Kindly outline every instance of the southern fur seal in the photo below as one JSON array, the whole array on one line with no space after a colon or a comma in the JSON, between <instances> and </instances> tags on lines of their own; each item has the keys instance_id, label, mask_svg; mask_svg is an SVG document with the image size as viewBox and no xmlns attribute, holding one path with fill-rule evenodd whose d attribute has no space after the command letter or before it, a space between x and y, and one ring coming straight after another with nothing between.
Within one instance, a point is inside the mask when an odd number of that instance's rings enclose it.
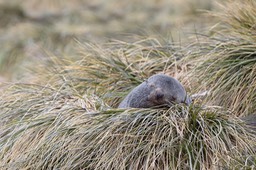
<instances>
[{"instance_id":1,"label":"southern fur seal","mask_svg":"<svg viewBox=\"0 0 256 170\"><path fill-rule=\"evenodd\" d=\"M164 74L157 74L150 77L145 81L130 92L119 105L118 108L129 108L127 107L136 108L147 108L165 106L170 106L174 104L183 103L190 105L191 103L191 98L187 95L185 90L184 88L178 80L172 77L168 76Z\"/></svg>"}]
</instances>

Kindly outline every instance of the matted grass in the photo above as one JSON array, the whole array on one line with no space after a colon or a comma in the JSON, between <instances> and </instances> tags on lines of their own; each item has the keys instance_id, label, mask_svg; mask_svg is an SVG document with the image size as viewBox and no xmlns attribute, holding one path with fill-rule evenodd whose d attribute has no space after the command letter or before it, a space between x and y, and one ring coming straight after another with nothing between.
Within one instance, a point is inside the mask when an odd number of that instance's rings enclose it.
<instances>
[{"instance_id":1,"label":"matted grass","mask_svg":"<svg viewBox=\"0 0 256 170\"><path fill-rule=\"evenodd\" d=\"M116 169L120 170L125 169L208 169L215 168L219 169L224 168L248 168L254 164L252 158L256 155L253 149L255 136L247 131L246 128L240 120L234 117L229 113L218 108L212 107L202 108L194 106L188 107L182 105L173 107L168 110L140 109L114 109L88 112L80 107L67 105L59 108L47 106L47 110L37 111L37 113L30 116L7 121L4 126L1 126L0 146L0 164L2 169L6 169L14 167L20 169ZM13 110L22 110L22 108L13 108ZM3 111L1 111L1 120L3 120Z\"/></svg>"}]
</instances>

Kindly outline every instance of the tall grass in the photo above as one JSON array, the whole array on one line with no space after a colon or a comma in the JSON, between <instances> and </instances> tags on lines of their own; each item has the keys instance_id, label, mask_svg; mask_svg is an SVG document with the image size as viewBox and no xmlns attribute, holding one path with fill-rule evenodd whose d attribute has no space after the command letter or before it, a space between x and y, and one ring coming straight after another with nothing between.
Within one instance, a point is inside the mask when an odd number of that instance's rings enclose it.
<instances>
[{"instance_id":1,"label":"tall grass","mask_svg":"<svg viewBox=\"0 0 256 170\"><path fill-rule=\"evenodd\" d=\"M256 45L255 32L256 10L256 2L250 0L242 1L229 2L222 13L216 15L220 18L222 23L219 28L219 30L214 36L209 38L204 45L209 46L205 53L205 49L201 48L198 53L195 61L196 65L196 71L191 75L197 77L201 83L201 88L207 88L211 91L211 95L209 99L210 103L223 106L231 109L239 116L255 113L256 109L255 105L256 99L256 55L255 51Z\"/></svg>"},{"instance_id":2,"label":"tall grass","mask_svg":"<svg viewBox=\"0 0 256 170\"><path fill-rule=\"evenodd\" d=\"M180 60L183 56L181 52L181 47L174 44L169 46L164 45L154 38L146 38L139 41L132 42L114 41L101 46L93 44L80 44L80 54L83 59L69 64L68 66L64 66L62 73L70 78L73 82L74 88L76 88L79 92L84 93L84 89L89 89L98 95L110 105L115 107L120 102L120 98L126 95L132 89L147 78L154 74L161 72L172 74L177 68L177 60Z\"/></svg>"},{"instance_id":3,"label":"tall grass","mask_svg":"<svg viewBox=\"0 0 256 170\"><path fill-rule=\"evenodd\" d=\"M223 4L219 4L222 10L223 8L224 12L220 12L215 14L223 23L224 29L223 31L227 31L227 34L230 35L237 37L241 37L251 41L255 42L256 37L255 36L255 28L256 12L255 8L256 4L256 2L252 0L248 0L242 1L241 0L231 1L230 0Z\"/></svg>"}]
</instances>

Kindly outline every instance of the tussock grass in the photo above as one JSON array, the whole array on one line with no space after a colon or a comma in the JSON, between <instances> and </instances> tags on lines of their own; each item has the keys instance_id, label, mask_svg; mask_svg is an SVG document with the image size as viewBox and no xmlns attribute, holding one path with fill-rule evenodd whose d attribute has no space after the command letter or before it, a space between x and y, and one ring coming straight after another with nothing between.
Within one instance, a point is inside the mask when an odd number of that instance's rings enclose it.
<instances>
[{"instance_id":1,"label":"tussock grass","mask_svg":"<svg viewBox=\"0 0 256 170\"><path fill-rule=\"evenodd\" d=\"M60 108L53 107L47 111L43 111L38 114L34 114L29 117L23 118L16 121L11 120L1 128L1 132L7 134L1 135L0 142L0 154L1 160L0 164L2 169L7 169L13 167L21 169L122 169L199 169L243 167L250 167L253 163L246 159L254 155L253 146L253 134L248 133L240 120L234 117L229 113L220 109L212 107L206 108L175 106L167 110L141 109L127 109L129 110L115 109L88 112L77 107L66 105Z\"/></svg>"},{"instance_id":2,"label":"tussock grass","mask_svg":"<svg viewBox=\"0 0 256 170\"><path fill-rule=\"evenodd\" d=\"M13 167L20 169L126 169L177 169L188 168L203 169L229 167L247 168L253 165L255 134L251 133L244 124L230 113L219 108L211 107L201 108L197 106L186 107L182 106L175 106L167 110L139 109L109 109L109 106L93 93L93 87L100 88L102 82L95 84L95 80L100 79L110 82L118 83L117 75L112 77L110 75L117 72L112 61L108 57L104 58L110 50L104 53L94 48L89 48L94 50L89 53L99 57L96 61L101 63L102 72L111 71L109 75L103 78L96 73L95 69L88 69L89 73L81 69L95 66L95 61L91 57L91 63L85 59L76 63L64 61L55 58L51 59L53 67L47 75L40 77L40 81L48 79L44 85L28 84L15 84L2 86L0 105L0 163L1 169L9 169ZM153 58L160 54L151 53L147 50L142 50L133 46L130 50L132 54L140 54L143 60L142 54ZM120 91L126 86L120 84ZM112 49L113 54L118 49ZM114 60L119 61L119 56ZM105 91L111 90L106 87ZM125 73L120 71L119 75ZM125 66L120 68L125 70ZM122 65L118 62L118 66Z\"/></svg>"},{"instance_id":3,"label":"tussock grass","mask_svg":"<svg viewBox=\"0 0 256 170\"><path fill-rule=\"evenodd\" d=\"M101 46L96 44L80 44L81 60L71 61L50 57L47 69L37 68L41 76L35 75L34 84L2 84L0 104L0 169L58 169L203 169L241 169L254 168L255 162L255 135L237 116L241 116L255 112L256 87L255 32L253 24L255 20L255 3L249 0L241 6L232 3L227 12L220 15L227 27L221 30L216 35L199 44L195 43L188 47L182 47L176 44L166 45L154 38L141 38L137 41L130 42L116 41ZM175 76L183 70L183 57L188 56L194 59L191 63L197 66L192 76L198 78L202 88L210 88L211 93L208 102L224 106L224 108L204 106L193 104L189 107L181 105L174 106L167 110L153 109L114 109L120 100L124 96L134 87L153 74L162 72ZM62 40L57 27L51 34L57 36L53 39ZM113 14L113 18L125 18L124 14ZM106 22L106 18L99 16L99 20ZM232 111L225 111L229 107ZM55 47L49 42L49 46ZM68 34L73 32L68 30Z\"/></svg>"},{"instance_id":4,"label":"tussock grass","mask_svg":"<svg viewBox=\"0 0 256 170\"><path fill-rule=\"evenodd\" d=\"M219 5L223 11L218 13L214 14L216 16L220 19L223 24L222 26L224 27L223 31L227 31L225 32L229 35L230 34L233 36L247 38L247 39L255 42L256 38L255 33L256 33L255 28L256 12L255 5L256 7L256 2L252 0L248 0L242 1L241 0L231 1L230 0L225 3Z\"/></svg>"},{"instance_id":5,"label":"tussock grass","mask_svg":"<svg viewBox=\"0 0 256 170\"><path fill-rule=\"evenodd\" d=\"M233 110L236 112L236 115L245 115L253 113L256 111L255 103L256 99L256 65L255 50L256 44L239 44L238 47L235 41L232 45L230 41L220 45L217 52L210 56L198 67L201 74L199 74L201 80L211 87L212 92L210 98L215 104L224 106Z\"/></svg>"},{"instance_id":6,"label":"tussock grass","mask_svg":"<svg viewBox=\"0 0 256 170\"><path fill-rule=\"evenodd\" d=\"M85 93L84 95L80 95L72 86L69 81L64 81L63 77L59 77L59 81L56 82L57 78L52 80L56 80L55 84L48 83L44 85L34 84L17 83L11 84L2 84L1 91L1 117L0 124L3 125L13 122L22 121L41 114L46 114L54 109L61 110L62 107L66 108L73 107L83 110L88 112L97 110L101 110L108 107L100 98L93 94L89 92Z\"/></svg>"},{"instance_id":7,"label":"tussock grass","mask_svg":"<svg viewBox=\"0 0 256 170\"><path fill-rule=\"evenodd\" d=\"M197 57L193 57L196 68L191 77L197 77L201 84L199 88L211 90L211 95L208 101L215 105L220 105L233 110L237 116L241 116L255 113L256 109L256 55L255 51L256 45L255 31L256 11L256 3L253 1L247 0L249 1L241 1L229 2L223 13L217 14L226 27L220 29L216 35L205 40L204 46L205 44L209 48L199 48L197 55Z\"/></svg>"},{"instance_id":8,"label":"tussock grass","mask_svg":"<svg viewBox=\"0 0 256 170\"><path fill-rule=\"evenodd\" d=\"M179 60L183 57L180 46L174 45L167 46L163 45L156 39L148 37L150 38L143 39L131 43L120 41L114 41L101 46L93 44L80 44L80 54L83 59L64 66L62 73L67 76L72 80L74 88L83 93L85 87L91 90L99 96L111 106L116 106L118 103L120 98L127 94L133 88L152 75L161 72L175 72L177 60Z\"/></svg>"}]
</instances>

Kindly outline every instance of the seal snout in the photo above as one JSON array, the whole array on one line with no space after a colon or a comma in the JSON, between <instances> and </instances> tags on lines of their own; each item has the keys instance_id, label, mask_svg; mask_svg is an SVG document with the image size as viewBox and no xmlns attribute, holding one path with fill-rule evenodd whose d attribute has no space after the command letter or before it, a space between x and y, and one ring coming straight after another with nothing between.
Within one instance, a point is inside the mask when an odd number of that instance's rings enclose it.
<instances>
[{"instance_id":1,"label":"seal snout","mask_svg":"<svg viewBox=\"0 0 256 170\"><path fill-rule=\"evenodd\" d=\"M164 94L162 90L159 88L157 88L155 92L155 97L157 101L162 100L164 98Z\"/></svg>"}]
</instances>

